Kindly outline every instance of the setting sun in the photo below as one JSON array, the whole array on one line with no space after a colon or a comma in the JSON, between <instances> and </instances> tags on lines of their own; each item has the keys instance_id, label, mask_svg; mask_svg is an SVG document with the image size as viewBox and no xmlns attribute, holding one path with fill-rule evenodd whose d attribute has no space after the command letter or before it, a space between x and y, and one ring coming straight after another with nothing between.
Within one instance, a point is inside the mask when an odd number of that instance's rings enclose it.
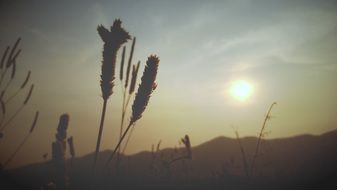
<instances>
[{"instance_id":1,"label":"setting sun","mask_svg":"<svg viewBox=\"0 0 337 190\"><path fill-rule=\"evenodd\" d=\"M247 81L241 80L240 80L232 83L231 88L231 93L233 97L241 101L243 101L247 99L251 96L252 92L253 89L251 83L250 85Z\"/></svg>"}]
</instances>

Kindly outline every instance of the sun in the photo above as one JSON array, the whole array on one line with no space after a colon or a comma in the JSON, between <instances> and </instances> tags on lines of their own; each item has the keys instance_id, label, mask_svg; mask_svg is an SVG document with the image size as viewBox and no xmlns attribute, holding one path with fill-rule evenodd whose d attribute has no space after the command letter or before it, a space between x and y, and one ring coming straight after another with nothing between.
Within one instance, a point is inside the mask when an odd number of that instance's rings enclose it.
<instances>
[{"instance_id":1,"label":"sun","mask_svg":"<svg viewBox=\"0 0 337 190\"><path fill-rule=\"evenodd\" d=\"M230 88L231 95L235 98L240 101L244 101L248 99L251 95L253 90L253 88L251 84L244 80L238 80L233 82Z\"/></svg>"}]
</instances>

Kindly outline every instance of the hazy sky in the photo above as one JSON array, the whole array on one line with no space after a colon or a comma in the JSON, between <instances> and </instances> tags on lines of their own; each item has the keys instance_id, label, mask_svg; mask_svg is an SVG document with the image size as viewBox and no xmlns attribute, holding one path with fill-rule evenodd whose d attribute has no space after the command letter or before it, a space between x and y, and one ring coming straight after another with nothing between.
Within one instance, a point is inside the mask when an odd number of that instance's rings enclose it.
<instances>
[{"instance_id":1,"label":"hazy sky","mask_svg":"<svg viewBox=\"0 0 337 190\"><path fill-rule=\"evenodd\" d=\"M221 135L234 137L233 126L238 128L241 136L250 136L257 135L267 110L273 100L278 103L272 112L273 117L268 124L269 138L292 136L305 133L320 134L337 128L337 21L337 1L256 0L200 1L160 1L156 0L130 1L121 1L83 2L77 1L70 3L53 2L23 1L1 3L0 12L1 54L7 45L12 45L18 36L22 36L22 53L18 59L18 73L13 90L22 82L28 70L32 70L32 81L36 87L31 102L4 133L5 137L0 141L1 157L2 162L13 152L29 129L35 110L40 110L40 118L36 130L19 153L18 158L12 162L12 166L41 161L43 152L51 154L51 147L60 114L65 112L70 114L70 123L68 135L73 135L78 157L94 151L98 130L102 104L101 92L99 84L101 60L102 42L96 31L97 25L111 26L115 18L122 18L124 28L137 38L134 61L142 60L141 71L148 56L156 53L161 59L157 81L158 85L142 118L137 125L126 153L133 153L150 148L152 143L157 143L161 138L163 147L172 147L178 144L178 140L186 134L190 135L192 144L196 145ZM116 142L121 114L121 92L120 83L117 79L114 94L110 97L101 149L112 149ZM236 80L245 80L252 84L254 89L250 98L243 102L235 100L228 92L230 84ZM21 98L11 104L8 109L12 114L25 96L21 93ZM129 52L131 43L127 43L127 52Z\"/></svg>"}]
</instances>

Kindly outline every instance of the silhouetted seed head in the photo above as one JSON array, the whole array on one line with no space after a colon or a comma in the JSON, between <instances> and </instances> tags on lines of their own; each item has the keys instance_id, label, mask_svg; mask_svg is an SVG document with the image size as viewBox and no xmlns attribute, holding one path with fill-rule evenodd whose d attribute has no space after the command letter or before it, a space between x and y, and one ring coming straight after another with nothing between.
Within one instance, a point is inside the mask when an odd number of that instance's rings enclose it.
<instances>
[{"instance_id":1,"label":"silhouetted seed head","mask_svg":"<svg viewBox=\"0 0 337 190\"><path fill-rule=\"evenodd\" d=\"M160 140L157 145L156 152L158 152L160 150L161 140Z\"/></svg>"},{"instance_id":2,"label":"silhouetted seed head","mask_svg":"<svg viewBox=\"0 0 337 190\"><path fill-rule=\"evenodd\" d=\"M6 111L6 106L2 98L0 100L1 104L2 114L5 115Z\"/></svg>"},{"instance_id":3,"label":"silhouetted seed head","mask_svg":"<svg viewBox=\"0 0 337 190\"><path fill-rule=\"evenodd\" d=\"M148 103L155 84L156 77L159 64L159 58L151 55L148 59L141 79L141 83L136 94L135 99L132 106L132 114L131 118L130 123L131 124L135 122L142 117L142 115Z\"/></svg>"},{"instance_id":4,"label":"silhouetted seed head","mask_svg":"<svg viewBox=\"0 0 337 190\"><path fill-rule=\"evenodd\" d=\"M73 141L73 137L72 136L68 138L67 141L69 146L70 154L72 157L75 157L75 153Z\"/></svg>"},{"instance_id":5,"label":"silhouetted seed head","mask_svg":"<svg viewBox=\"0 0 337 190\"><path fill-rule=\"evenodd\" d=\"M66 139L67 137L67 132L69 121L69 115L65 113L60 116L59 124L57 128L56 140L57 138L60 141L62 141Z\"/></svg>"},{"instance_id":6,"label":"silhouetted seed head","mask_svg":"<svg viewBox=\"0 0 337 190\"><path fill-rule=\"evenodd\" d=\"M32 94L34 88L34 84L32 84L28 94L23 104L27 104Z\"/></svg>"},{"instance_id":7,"label":"silhouetted seed head","mask_svg":"<svg viewBox=\"0 0 337 190\"><path fill-rule=\"evenodd\" d=\"M192 158L192 154L190 140L188 135L185 135L185 137L181 139L181 142L184 144L188 154L188 158Z\"/></svg>"},{"instance_id":8,"label":"silhouetted seed head","mask_svg":"<svg viewBox=\"0 0 337 190\"><path fill-rule=\"evenodd\" d=\"M28 71L28 73L24 82L22 83L21 88L22 89L25 87L29 80L30 79L31 71Z\"/></svg>"},{"instance_id":9,"label":"silhouetted seed head","mask_svg":"<svg viewBox=\"0 0 337 190\"><path fill-rule=\"evenodd\" d=\"M5 50L1 60L0 67L2 69L4 65L6 57L7 57L8 52L10 48L11 47L7 46L6 50Z\"/></svg>"},{"instance_id":10,"label":"silhouetted seed head","mask_svg":"<svg viewBox=\"0 0 337 190\"><path fill-rule=\"evenodd\" d=\"M117 51L123 43L127 42L127 40L131 38L127 31L124 30L121 26L121 21L119 20L115 20L112 27L110 31L109 31L103 26L102 25L98 26L97 30L100 36L104 43L103 54L102 66L101 71L102 72L101 77L101 84L102 96L104 100L107 100L113 92L112 90L114 85L113 82L115 78L115 71Z\"/></svg>"},{"instance_id":11,"label":"silhouetted seed head","mask_svg":"<svg viewBox=\"0 0 337 190\"><path fill-rule=\"evenodd\" d=\"M13 55L18 45L21 40L21 38L18 38L18 39L14 45L11 51L7 60L6 66L7 68L12 64L13 60ZM20 52L21 50L20 50L16 53L16 57Z\"/></svg>"},{"instance_id":12,"label":"silhouetted seed head","mask_svg":"<svg viewBox=\"0 0 337 190\"><path fill-rule=\"evenodd\" d=\"M120 79L122 82L123 79L124 69L125 55L126 47L124 46L123 48L121 60L120 71Z\"/></svg>"},{"instance_id":13,"label":"silhouetted seed head","mask_svg":"<svg viewBox=\"0 0 337 190\"><path fill-rule=\"evenodd\" d=\"M16 70L16 62L14 59L12 66L11 78L12 80L15 76Z\"/></svg>"},{"instance_id":14,"label":"silhouetted seed head","mask_svg":"<svg viewBox=\"0 0 337 190\"><path fill-rule=\"evenodd\" d=\"M37 123L39 115L39 111L36 111L36 113L31 127L29 132L32 133Z\"/></svg>"},{"instance_id":15,"label":"silhouetted seed head","mask_svg":"<svg viewBox=\"0 0 337 190\"><path fill-rule=\"evenodd\" d=\"M124 87L127 88L128 86L130 72L131 66L133 55L135 45L136 41L136 37L134 37L132 43L132 45L129 58L126 72L126 76L125 83Z\"/></svg>"},{"instance_id":16,"label":"silhouetted seed head","mask_svg":"<svg viewBox=\"0 0 337 190\"><path fill-rule=\"evenodd\" d=\"M129 94L132 94L134 92L136 84L138 72L140 64L140 61L138 61L137 66L133 65L132 74L132 76L129 90Z\"/></svg>"}]
</instances>

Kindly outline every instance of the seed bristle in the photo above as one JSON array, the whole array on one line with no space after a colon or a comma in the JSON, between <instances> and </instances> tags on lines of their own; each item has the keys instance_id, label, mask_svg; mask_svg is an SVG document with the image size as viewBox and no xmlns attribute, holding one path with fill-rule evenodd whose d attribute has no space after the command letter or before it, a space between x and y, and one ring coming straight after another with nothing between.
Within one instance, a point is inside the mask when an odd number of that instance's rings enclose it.
<instances>
[{"instance_id":1,"label":"seed bristle","mask_svg":"<svg viewBox=\"0 0 337 190\"><path fill-rule=\"evenodd\" d=\"M28 71L27 75L25 79L20 88L23 89L25 87L29 80L30 79L31 71Z\"/></svg>"},{"instance_id":2,"label":"seed bristle","mask_svg":"<svg viewBox=\"0 0 337 190\"><path fill-rule=\"evenodd\" d=\"M39 115L39 111L36 111L34 119L31 127L29 132L32 133L35 128L36 125L38 120Z\"/></svg>"},{"instance_id":3,"label":"seed bristle","mask_svg":"<svg viewBox=\"0 0 337 190\"><path fill-rule=\"evenodd\" d=\"M32 84L28 94L26 97L26 98L23 104L25 104L23 105L27 104L32 94L34 88L34 84Z\"/></svg>"}]
</instances>

